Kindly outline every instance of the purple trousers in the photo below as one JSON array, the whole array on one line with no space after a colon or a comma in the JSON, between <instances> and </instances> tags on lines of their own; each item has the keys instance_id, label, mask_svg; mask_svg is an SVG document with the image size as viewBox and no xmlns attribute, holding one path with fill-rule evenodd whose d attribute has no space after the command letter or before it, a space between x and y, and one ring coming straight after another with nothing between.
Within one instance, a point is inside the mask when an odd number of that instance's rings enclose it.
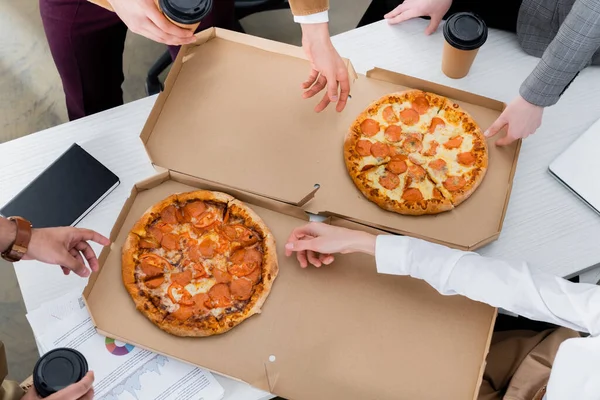
<instances>
[{"instance_id":1,"label":"purple trousers","mask_svg":"<svg viewBox=\"0 0 600 400\"><path fill-rule=\"evenodd\" d=\"M65 94L69 120L73 120L123 104L123 95L121 87L124 80L123 67L123 51L127 28L117 15L85 0L39 0L43 25L53 58L61 78ZM234 21L234 0L220 0L215 3L213 10L202 22L200 26L204 29L213 26L232 29ZM169 46L172 57L175 57L179 48L175 46Z\"/></svg>"}]
</instances>

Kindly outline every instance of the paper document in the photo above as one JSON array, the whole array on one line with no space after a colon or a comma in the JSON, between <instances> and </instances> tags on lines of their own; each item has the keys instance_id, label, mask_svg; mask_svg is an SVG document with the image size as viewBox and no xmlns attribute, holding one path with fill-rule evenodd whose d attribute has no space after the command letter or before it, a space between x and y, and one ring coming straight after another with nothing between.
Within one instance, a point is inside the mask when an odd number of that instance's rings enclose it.
<instances>
[{"instance_id":1,"label":"paper document","mask_svg":"<svg viewBox=\"0 0 600 400\"><path fill-rule=\"evenodd\" d=\"M96 399L111 400L218 400L223 398L224 390L211 373L194 366L124 343L103 336L97 333L83 300L79 298L74 304L68 302L58 309L69 313L65 318L62 313L51 327L47 327L44 333L39 335L38 340L43 347L48 350L60 347L72 348L81 352L88 361L89 369L95 372L94 390Z\"/></svg>"}]
</instances>

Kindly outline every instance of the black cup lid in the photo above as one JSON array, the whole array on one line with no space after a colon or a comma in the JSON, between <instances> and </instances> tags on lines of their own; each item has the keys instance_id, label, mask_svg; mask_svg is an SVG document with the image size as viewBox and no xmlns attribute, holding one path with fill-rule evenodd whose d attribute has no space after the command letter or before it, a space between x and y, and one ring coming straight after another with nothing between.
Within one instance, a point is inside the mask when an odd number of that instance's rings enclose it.
<instances>
[{"instance_id":1,"label":"black cup lid","mask_svg":"<svg viewBox=\"0 0 600 400\"><path fill-rule=\"evenodd\" d=\"M475 14L467 12L460 12L452 15L448 18L444 26L444 35L449 44L458 49L463 50L473 50L482 46L486 42L488 29L484 21Z\"/></svg>"},{"instance_id":2,"label":"black cup lid","mask_svg":"<svg viewBox=\"0 0 600 400\"><path fill-rule=\"evenodd\" d=\"M199 22L212 10L213 4L213 0L160 0L159 4L164 14L174 21L183 24L194 24Z\"/></svg>"},{"instance_id":3,"label":"black cup lid","mask_svg":"<svg viewBox=\"0 0 600 400\"><path fill-rule=\"evenodd\" d=\"M84 356L76 350L65 348L58 348L47 353L38 360L34 368L33 375L34 385L36 390L40 396L46 397L82 379L88 373L88 365Z\"/></svg>"}]
</instances>

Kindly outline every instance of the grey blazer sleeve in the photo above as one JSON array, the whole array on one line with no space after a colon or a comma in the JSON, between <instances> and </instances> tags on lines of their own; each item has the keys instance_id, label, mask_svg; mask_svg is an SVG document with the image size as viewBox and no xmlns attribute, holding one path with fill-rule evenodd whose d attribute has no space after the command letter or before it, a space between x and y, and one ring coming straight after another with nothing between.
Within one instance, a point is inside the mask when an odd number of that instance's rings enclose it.
<instances>
[{"instance_id":1,"label":"grey blazer sleeve","mask_svg":"<svg viewBox=\"0 0 600 400\"><path fill-rule=\"evenodd\" d=\"M560 28L556 36L547 48L537 66L523 83L520 89L521 96L530 103L543 107L555 104L566 88L579 72L590 63L592 56L600 47L600 0L577 0Z\"/></svg>"}]
</instances>

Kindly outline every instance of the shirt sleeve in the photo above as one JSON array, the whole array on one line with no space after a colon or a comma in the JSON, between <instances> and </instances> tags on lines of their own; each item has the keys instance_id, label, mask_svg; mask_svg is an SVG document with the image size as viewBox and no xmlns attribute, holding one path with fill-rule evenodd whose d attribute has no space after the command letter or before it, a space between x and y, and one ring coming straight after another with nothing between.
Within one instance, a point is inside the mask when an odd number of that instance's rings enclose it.
<instances>
[{"instance_id":1,"label":"shirt sleeve","mask_svg":"<svg viewBox=\"0 0 600 400\"><path fill-rule=\"evenodd\" d=\"M317 13L308 15L298 16L294 16L294 20L296 23L305 24L310 24L325 23L329 22L328 11L324 11Z\"/></svg>"},{"instance_id":2,"label":"shirt sleeve","mask_svg":"<svg viewBox=\"0 0 600 400\"><path fill-rule=\"evenodd\" d=\"M378 272L397 275L407 275L424 280L443 295L459 295L516 313L527 318L552 323L596 336L600 334L600 286L581 283L573 283L559 277L539 271L522 262L511 262L479 256L478 254L459 251L417 239L397 236L378 236L376 243L376 259Z\"/></svg>"},{"instance_id":3,"label":"shirt sleeve","mask_svg":"<svg viewBox=\"0 0 600 400\"><path fill-rule=\"evenodd\" d=\"M555 104L567 87L581 70L587 66L595 53L600 47L600 2L596 0L576 0L566 18L560 27L556 36L547 48L537 66L521 85L520 92L521 96L530 103L543 107Z\"/></svg>"},{"instance_id":4,"label":"shirt sleeve","mask_svg":"<svg viewBox=\"0 0 600 400\"><path fill-rule=\"evenodd\" d=\"M294 16L304 16L313 14L320 13L329 9L329 0L289 0L290 7Z\"/></svg>"}]
</instances>

